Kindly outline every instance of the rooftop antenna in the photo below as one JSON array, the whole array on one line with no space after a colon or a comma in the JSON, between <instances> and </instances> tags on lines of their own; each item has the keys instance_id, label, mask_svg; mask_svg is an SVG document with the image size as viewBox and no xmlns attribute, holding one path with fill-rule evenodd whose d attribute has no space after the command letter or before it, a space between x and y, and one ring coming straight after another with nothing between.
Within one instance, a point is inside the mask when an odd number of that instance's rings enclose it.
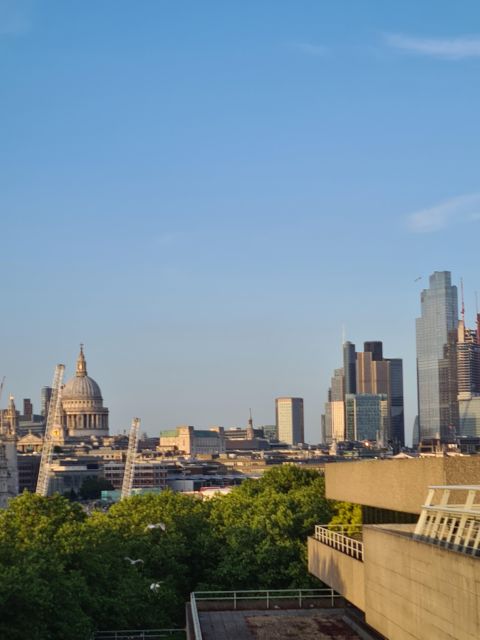
<instances>
[{"instance_id":1,"label":"rooftop antenna","mask_svg":"<svg viewBox=\"0 0 480 640\"><path fill-rule=\"evenodd\" d=\"M342 346L346 341L346 327L344 323L342 326Z\"/></svg>"},{"instance_id":2,"label":"rooftop antenna","mask_svg":"<svg viewBox=\"0 0 480 640\"><path fill-rule=\"evenodd\" d=\"M463 278L461 278L461 303L462 301L461 310L461 315L462 321L464 324L465 320L465 314L464 297L464 293Z\"/></svg>"}]
</instances>

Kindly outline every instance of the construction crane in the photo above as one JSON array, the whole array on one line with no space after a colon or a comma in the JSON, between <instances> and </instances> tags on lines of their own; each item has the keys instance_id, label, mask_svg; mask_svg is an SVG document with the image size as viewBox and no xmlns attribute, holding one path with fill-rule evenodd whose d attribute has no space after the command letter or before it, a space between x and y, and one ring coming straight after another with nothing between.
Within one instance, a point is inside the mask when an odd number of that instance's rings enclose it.
<instances>
[{"instance_id":1,"label":"construction crane","mask_svg":"<svg viewBox=\"0 0 480 640\"><path fill-rule=\"evenodd\" d=\"M141 422L139 418L134 418L130 430L128 446L125 464L125 467L121 495L121 499L127 498L131 496L133 484L135 468L135 461L138 445L139 431Z\"/></svg>"},{"instance_id":2,"label":"construction crane","mask_svg":"<svg viewBox=\"0 0 480 640\"><path fill-rule=\"evenodd\" d=\"M65 367L63 364L57 364L55 371L52 386L52 392L49 407L43 447L36 489L36 493L43 496L47 496L49 487L50 469L53 457L54 444L55 442L54 433L57 428L61 428L61 409L62 387L63 378Z\"/></svg>"},{"instance_id":3,"label":"construction crane","mask_svg":"<svg viewBox=\"0 0 480 640\"><path fill-rule=\"evenodd\" d=\"M0 434L3 434L3 412L0 404ZM5 380L5 376L4 375L0 384L0 403L2 397Z\"/></svg>"}]
</instances>

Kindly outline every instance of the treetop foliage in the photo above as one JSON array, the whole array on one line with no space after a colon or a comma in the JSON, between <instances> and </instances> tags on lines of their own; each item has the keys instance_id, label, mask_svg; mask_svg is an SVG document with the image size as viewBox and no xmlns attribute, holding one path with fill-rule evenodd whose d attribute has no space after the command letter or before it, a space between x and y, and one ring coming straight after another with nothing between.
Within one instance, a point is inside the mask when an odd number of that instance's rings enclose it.
<instances>
[{"instance_id":1,"label":"treetop foliage","mask_svg":"<svg viewBox=\"0 0 480 640\"><path fill-rule=\"evenodd\" d=\"M329 522L333 514L331 504L324 498L324 479L318 472L287 465L271 468L260 480L248 480L227 495L203 502L197 498L168 490L161 493L136 496L113 505L107 512L98 511L88 516L79 504L58 495L48 498L25 493L11 501L8 508L0 513L0 638L7 640L22 640L26 637L36 640L85 640L94 629L157 628L183 624L184 604L191 591L201 589L247 589L307 587L318 583L306 570L306 540L317 523Z\"/></svg>"}]
</instances>

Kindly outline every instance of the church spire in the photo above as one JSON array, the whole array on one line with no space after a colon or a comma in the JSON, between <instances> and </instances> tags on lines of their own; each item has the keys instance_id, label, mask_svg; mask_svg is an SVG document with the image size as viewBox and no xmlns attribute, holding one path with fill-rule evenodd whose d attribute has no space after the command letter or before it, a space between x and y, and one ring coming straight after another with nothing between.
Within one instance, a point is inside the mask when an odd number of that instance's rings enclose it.
<instances>
[{"instance_id":1,"label":"church spire","mask_svg":"<svg viewBox=\"0 0 480 640\"><path fill-rule=\"evenodd\" d=\"M87 371L86 362L83 350L83 344L80 344L80 353L77 360L76 372L76 376L79 377L83 377L87 376Z\"/></svg>"}]
</instances>

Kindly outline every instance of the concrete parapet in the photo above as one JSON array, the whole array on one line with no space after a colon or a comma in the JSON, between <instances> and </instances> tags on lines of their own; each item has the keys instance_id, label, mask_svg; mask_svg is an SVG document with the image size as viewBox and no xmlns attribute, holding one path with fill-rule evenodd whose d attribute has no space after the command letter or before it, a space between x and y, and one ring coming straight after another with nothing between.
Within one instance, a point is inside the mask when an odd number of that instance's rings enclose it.
<instances>
[{"instance_id":1,"label":"concrete parapet","mask_svg":"<svg viewBox=\"0 0 480 640\"><path fill-rule=\"evenodd\" d=\"M347 555L314 539L313 537L308 537L308 568L311 573L343 596L350 602L363 611L365 611L365 597L364 566L362 562Z\"/></svg>"},{"instance_id":2,"label":"concrete parapet","mask_svg":"<svg viewBox=\"0 0 480 640\"><path fill-rule=\"evenodd\" d=\"M326 494L329 499L351 502L376 508L414 514L419 514L427 493L428 485L467 485L480 484L480 455L470 457L450 457L386 460L373 460L330 464L325 467L326 483Z\"/></svg>"}]
</instances>

